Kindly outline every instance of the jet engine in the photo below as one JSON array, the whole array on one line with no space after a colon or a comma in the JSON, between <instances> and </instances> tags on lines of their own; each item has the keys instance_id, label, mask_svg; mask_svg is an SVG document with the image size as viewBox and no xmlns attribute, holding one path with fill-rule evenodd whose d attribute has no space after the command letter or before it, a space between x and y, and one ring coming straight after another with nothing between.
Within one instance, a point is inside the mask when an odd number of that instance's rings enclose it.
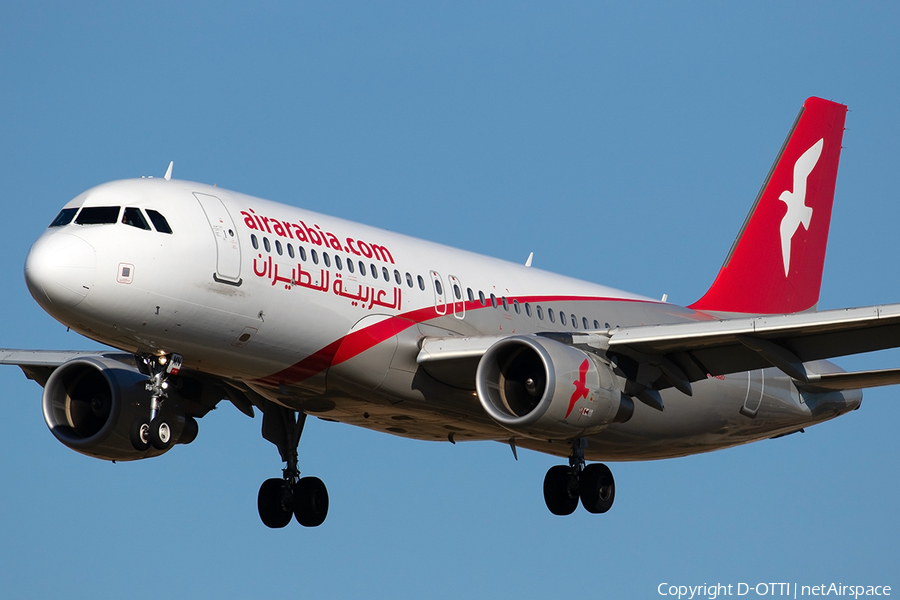
<instances>
[{"instance_id":1,"label":"jet engine","mask_svg":"<svg viewBox=\"0 0 900 600\"><path fill-rule=\"evenodd\" d=\"M546 338L535 336L512 336L499 341L489 348L480 360L476 374L476 389L479 400L486 412L500 425L516 434L537 439L564 440L595 434L614 422L625 422L631 417L635 406L630 398L622 393L623 384L606 361L596 354Z\"/></svg>"},{"instance_id":2,"label":"jet engine","mask_svg":"<svg viewBox=\"0 0 900 600\"><path fill-rule=\"evenodd\" d=\"M89 456L106 460L127 461L157 456L167 451L151 447L145 451L138 451L133 446L128 432L135 418L149 414L150 397L144 386L147 379L135 366L106 356L87 356L70 360L54 370L45 384L42 403L45 421L55 437L68 448ZM172 439L177 443L189 443L197 434L196 421L177 409L177 403L175 407L164 405L163 411L172 430Z\"/></svg>"}]
</instances>

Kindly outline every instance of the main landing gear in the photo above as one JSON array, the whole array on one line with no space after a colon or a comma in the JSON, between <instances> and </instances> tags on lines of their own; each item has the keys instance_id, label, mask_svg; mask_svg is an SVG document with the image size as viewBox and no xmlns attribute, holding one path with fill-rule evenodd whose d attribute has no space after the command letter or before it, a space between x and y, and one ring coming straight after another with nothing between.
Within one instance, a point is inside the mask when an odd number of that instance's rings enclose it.
<instances>
[{"instance_id":1,"label":"main landing gear","mask_svg":"<svg viewBox=\"0 0 900 600\"><path fill-rule=\"evenodd\" d=\"M326 486L321 480L315 477L301 477L297 467L298 459L297 447L301 436L307 415L296 412L268 401L265 407L263 418L263 437L276 445L286 466L283 470L282 478L274 478L264 481L258 493L258 509L261 520L269 528L284 528L294 516L302 526L313 527L321 525L327 516L329 501Z\"/></svg>"},{"instance_id":2,"label":"main landing gear","mask_svg":"<svg viewBox=\"0 0 900 600\"><path fill-rule=\"evenodd\" d=\"M151 445L158 450L166 450L173 443L172 434L172 427L166 418L159 413L167 396L168 380L169 375L177 375L182 365L183 360L181 354L157 355L135 355L142 372L147 372L151 376L145 384L145 389L151 394L150 409L149 417L137 417L132 423L130 430L130 440L134 448L139 451L147 451Z\"/></svg>"},{"instance_id":3,"label":"main landing gear","mask_svg":"<svg viewBox=\"0 0 900 600\"><path fill-rule=\"evenodd\" d=\"M586 445L586 440L580 438L572 441L572 453L569 458L569 466L561 465L551 467L546 474L543 485L543 491L546 504L551 513L562 516L572 514L576 508L579 500L588 512L596 514L607 512L612 506L615 496L615 483L612 473L606 465L599 463L585 465L583 450Z\"/></svg>"}]
</instances>

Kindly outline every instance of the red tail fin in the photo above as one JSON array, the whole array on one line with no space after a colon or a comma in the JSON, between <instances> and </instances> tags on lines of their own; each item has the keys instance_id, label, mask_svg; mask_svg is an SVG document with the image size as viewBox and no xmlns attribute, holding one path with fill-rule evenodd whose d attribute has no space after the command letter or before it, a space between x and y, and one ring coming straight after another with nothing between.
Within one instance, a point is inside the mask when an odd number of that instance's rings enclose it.
<instances>
[{"instance_id":1,"label":"red tail fin","mask_svg":"<svg viewBox=\"0 0 900 600\"><path fill-rule=\"evenodd\" d=\"M818 301L847 106L812 97L807 99L714 283L704 296L690 307L697 310L765 314L793 313L813 308Z\"/></svg>"}]
</instances>

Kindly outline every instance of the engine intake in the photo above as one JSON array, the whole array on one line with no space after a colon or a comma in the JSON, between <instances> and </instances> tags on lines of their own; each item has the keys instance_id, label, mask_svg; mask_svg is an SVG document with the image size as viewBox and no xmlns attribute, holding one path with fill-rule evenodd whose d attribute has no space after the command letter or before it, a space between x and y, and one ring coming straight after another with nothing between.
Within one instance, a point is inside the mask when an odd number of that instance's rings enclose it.
<instances>
[{"instance_id":1,"label":"engine intake","mask_svg":"<svg viewBox=\"0 0 900 600\"><path fill-rule=\"evenodd\" d=\"M143 452L135 450L130 441L129 432L132 421L138 416L149 414L149 397L144 387L147 377L139 372L135 366L105 356L89 356L68 361L53 372L45 385L42 402L45 421L55 437L69 448L89 456L107 460L134 460L158 455L166 452L151 448ZM164 407L175 440L186 443L196 434L185 416Z\"/></svg>"},{"instance_id":2,"label":"engine intake","mask_svg":"<svg viewBox=\"0 0 900 600\"><path fill-rule=\"evenodd\" d=\"M476 389L479 400L485 410L497 423L516 434L539 439L569 439L595 434L614 422L625 422L631 417L634 407L632 400L622 393L622 384L608 363L598 356L550 339L533 336L512 336L499 341L489 348L480 360L476 374Z\"/></svg>"}]
</instances>

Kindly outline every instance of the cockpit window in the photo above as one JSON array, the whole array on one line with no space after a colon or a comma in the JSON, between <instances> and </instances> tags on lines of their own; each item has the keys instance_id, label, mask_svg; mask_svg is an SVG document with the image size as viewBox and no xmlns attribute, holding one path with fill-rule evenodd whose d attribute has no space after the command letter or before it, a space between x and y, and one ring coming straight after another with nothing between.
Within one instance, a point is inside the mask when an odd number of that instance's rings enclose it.
<instances>
[{"instance_id":1,"label":"cockpit window","mask_svg":"<svg viewBox=\"0 0 900 600\"><path fill-rule=\"evenodd\" d=\"M122 223L144 230L149 230L151 229L149 225L140 210L140 209L133 207L126 207L123 214Z\"/></svg>"},{"instance_id":2,"label":"cockpit window","mask_svg":"<svg viewBox=\"0 0 900 600\"><path fill-rule=\"evenodd\" d=\"M157 211L151 209L147 209L146 212L157 231L168 234L172 234L172 230L164 216Z\"/></svg>"},{"instance_id":3,"label":"cockpit window","mask_svg":"<svg viewBox=\"0 0 900 600\"><path fill-rule=\"evenodd\" d=\"M118 206L103 206L99 207L83 207L74 222L81 225L104 224L112 224L117 222L120 209Z\"/></svg>"},{"instance_id":4,"label":"cockpit window","mask_svg":"<svg viewBox=\"0 0 900 600\"><path fill-rule=\"evenodd\" d=\"M73 208L63 208L60 212L48 227L59 227L67 225L71 222L75 215L78 209L77 207Z\"/></svg>"}]
</instances>

